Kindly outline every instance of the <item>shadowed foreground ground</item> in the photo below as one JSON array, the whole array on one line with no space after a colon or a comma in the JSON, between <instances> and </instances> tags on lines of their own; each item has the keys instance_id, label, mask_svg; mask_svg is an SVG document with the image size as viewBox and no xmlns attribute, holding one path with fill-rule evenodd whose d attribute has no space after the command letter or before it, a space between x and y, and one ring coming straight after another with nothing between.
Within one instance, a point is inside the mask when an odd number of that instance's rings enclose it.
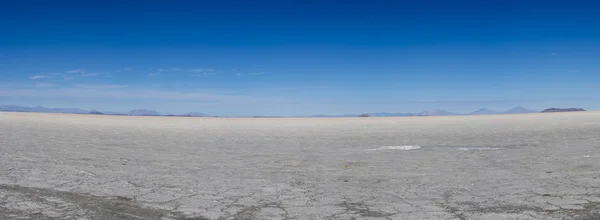
<instances>
[{"instance_id":1,"label":"shadowed foreground ground","mask_svg":"<svg viewBox=\"0 0 600 220\"><path fill-rule=\"evenodd\" d=\"M24 113L0 113L0 219L330 219L600 219L600 112L579 112L573 113L479 116L382 118L292 119L248 119L137 117Z\"/></svg>"}]
</instances>

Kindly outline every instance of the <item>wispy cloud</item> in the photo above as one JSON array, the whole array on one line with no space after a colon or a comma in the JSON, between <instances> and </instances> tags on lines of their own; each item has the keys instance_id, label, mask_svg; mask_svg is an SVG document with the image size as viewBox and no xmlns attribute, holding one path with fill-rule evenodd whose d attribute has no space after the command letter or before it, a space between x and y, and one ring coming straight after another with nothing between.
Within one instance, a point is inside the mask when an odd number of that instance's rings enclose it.
<instances>
[{"instance_id":1,"label":"wispy cloud","mask_svg":"<svg viewBox=\"0 0 600 220\"><path fill-rule=\"evenodd\" d=\"M196 69L191 69L188 71L196 73L203 72L213 72L216 70L212 68L194 68Z\"/></svg>"},{"instance_id":2,"label":"wispy cloud","mask_svg":"<svg viewBox=\"0 0 600 220\"><path fill-rule=\"evenodd\" d=\"M51 78L50 77L43 75L37 75L29 77L29 79L35 80L47 78Z\"/></svg>"},{"instance_id":3,"label":"wispy cloud","mask_svg":"<svg viewBox=\"0 0 600 220\"><path fill-rule=\"evenodd\" d=\"M55 84L49 83L36 83L35 87L40 88L50 88L55 87Z\"/></svg>"},{"instance_id":4,"label":"wispy cloud","mask_svg":"<svg viewBox=\"0 0 600 220\"><path fill-rule=\"evenodd\" d=\"M84 70L80 69L75 69L71 70L68 70L64 72L71 74L80 73L84 72Z\"/></svg>"},{"instance_id":5,"label":"wispy cloud","mask_svg":"<svg viewBox=\"0 0 600 220\"><path fill-rule=\"evenodd\" d=\"M78 77L90 77L103 76L107 77L111 75L107 73L95 72L86 72L85 70L79 69L75 69L73 70L69 70L62 73L44 73L31 76L28 78L34 80L47 79L61 77L65 80L72 80Z\"/></svg>"},{"instance_id":6,"label":"wispy cloud","mask_svg":"<svg viewBox=\"0 0 600 220\"><path fill-rule=\"evenodd\" d=\"M162 68L156 69L156 72L178 72L183 70L179 68L170 68L162 69L164 68Z\"/></svg>"},{"instance_id":7,"label":"wispy cloud","mask_svg":"<svg viewBox=\"0 0 600 220\"><path fill-rule=\"evenodd\" d=\"M120 69L115 71L116 72L122 72L133 71L133 68L124 68Z\"/></svg>"},{"instance_id":8,"label":"wispy cloud","mask_svg":"<svg viewBox=\"0 0 600 220\"><path fill-rule=\"evenodd\" d=\"M158 68L160 69L155 69L155 70L148 74L146 75L149 76L158 76L162 74L163 73L171 73L180 72L183 70L179 68Z\"/></svg>"},{"instance_id":9,"label":"wispy cloud","mask_svg":"<svg viewBox=\"0 0 600 220\"><path fill-rule=\"evenodd\" d=\"M129 87L127 85L115 84L76 84L72 87L76 88L87 89L120 89Z\"/></svg>"},{"instance_id":10,"label":"wispy cloud","mask_svg":"<svg viewBox=\"0 0 600 220\"><path fill-rule=\"evenodd\" d=\"M273 99L262 98L241 94L234 94L224 93L212 90L202 91L198 90L182 91L177 91L146 88L131 88L124 85L83 84L79 84L68 87L57 87L49 85L45 85L36 88L28 86L22 86L18 88L4 88L0 87L0 97L5 97L22 98L29 97L41 99L72 100L86 100L84 101L96 100L127 101L127 100L146 101L175 101L188 103L193 102L207 102L225 104L248 104L258 102L267 102L278 101Z\"/></svg>"},{"instance_id":11,"label":"wispy cloud","mask_svg":"<svg viewBox=\"0 0 600 220\"><path fill-rule=\"evenodd\" d=\"M210 68L197 68L195 69L191 69L187 71L194 73L190 75L194 76L199 76L212 75L217 74L223 72L216 69Z\"/></svg>"},{"instance_id":12,"label":"wispy cloud","mask_svg":"<svg viewBox=\"0 0 600 220\"><path fill-rule=\"evenodd\" d=\"M92 77L102 75L101 73L84 73L86 72L82 73L79 75L82 77Z\"/></svg>"},{"instance_id":13,"label":"wispy cloud","mask_svg":"<svg viewBox=\"0 0 600 220\"><path fill-rule=\"evenodd\" d=\"M257 72L253 73L248 73L248 75L263 75L266 73L262 72Z\"/></svg>"}]
</instances>

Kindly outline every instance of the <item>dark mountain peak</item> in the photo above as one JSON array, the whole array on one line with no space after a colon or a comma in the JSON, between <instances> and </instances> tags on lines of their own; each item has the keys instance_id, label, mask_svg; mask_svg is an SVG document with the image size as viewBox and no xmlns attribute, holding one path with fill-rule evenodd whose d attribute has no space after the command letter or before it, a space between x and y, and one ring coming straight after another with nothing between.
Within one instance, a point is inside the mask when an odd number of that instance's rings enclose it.
<instances>
[{"instance_id":1,"label":"dark mountain peak","mask_svg":"<svg viewBox=\"0 0 600 220\"><path fill-rule=\"evenodd\" d=\"M90 111L86 114L90 114L103 115L103 113L99 111L95 110L92 110Z\"/></svg>"},{"instance_id":2,"label":"dark mountain peak","mask_svg":"<svg viewBox=\"0 0 600 220\"><path fill-rule=\"evenodd\" d=\"M560 112L570 112L587 111L581 108L550 108L542 111L542 113Z\"/></svg>"}]
</instances>

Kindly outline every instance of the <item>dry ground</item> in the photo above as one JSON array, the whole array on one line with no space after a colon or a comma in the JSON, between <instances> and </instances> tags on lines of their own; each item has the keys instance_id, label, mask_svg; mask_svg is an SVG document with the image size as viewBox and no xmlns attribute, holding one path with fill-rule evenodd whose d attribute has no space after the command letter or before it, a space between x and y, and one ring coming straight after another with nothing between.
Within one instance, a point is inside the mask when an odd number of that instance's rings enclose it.
<instances>
[{"instance_id":1,"label":"dry ground","mask_svg":"<svg viewBox=\"0 0 600 220\"><path fill-rule=\"evenodd\" d=\"M0 219L287 219L518 219L600 219L600 112L440 117L302 119L252 119L141 117L23 113L0 113Z\"/></svg>"}]
</instances>

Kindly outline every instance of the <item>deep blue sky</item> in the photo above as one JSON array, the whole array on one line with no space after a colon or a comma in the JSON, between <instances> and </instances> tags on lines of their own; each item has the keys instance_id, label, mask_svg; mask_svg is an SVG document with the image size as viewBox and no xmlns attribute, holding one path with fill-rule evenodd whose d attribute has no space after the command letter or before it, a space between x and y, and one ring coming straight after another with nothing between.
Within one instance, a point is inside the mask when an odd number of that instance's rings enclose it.
<instances>
[{"instance_id":1,"label":"deep blue sky","mask_svg":"<svg viewBox=\"0 0 600 220\"><path fill-rule=\"evenodd\" d=\"M519 105L539 109L549 107L580 107L600 110L600 3L593 1L336 1L268 1L152 1L124 3L120 1L16 1L3 3L0 9L0 104L39 105L50 107L75 107L113 111L124 111L136 108L150 108L166 113L197 111L217 115L297 115L375 112L412 112L439 108L459 112L467 112L486 107L501 110Z\"/></svg>"}]
</instances>

